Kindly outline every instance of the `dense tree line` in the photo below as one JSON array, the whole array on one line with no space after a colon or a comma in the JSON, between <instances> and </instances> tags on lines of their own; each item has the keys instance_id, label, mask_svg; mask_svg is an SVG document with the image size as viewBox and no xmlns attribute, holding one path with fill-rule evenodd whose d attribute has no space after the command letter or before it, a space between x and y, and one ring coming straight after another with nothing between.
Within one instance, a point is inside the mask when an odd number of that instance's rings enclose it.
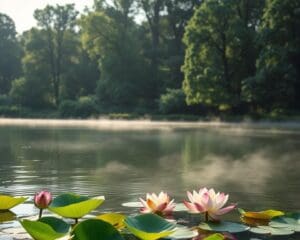
<instances>
[{"instance_id":1,"label":"dense tree line","mask_svg":"<svg viewBox=\"0 0 300 240\"><path fill-rule=\"evenodd\" d=\"M73 4L50 6L35 11L34 16L39 25L17 36L13 19L0 12L0 114L4 115L20 109L59 111L62 116L80 116L85 117L95 114L112 112L157 113L184 113L203 114L224 112L234 114L282 112L295 112L300 110L300 29L300 2L295 0L116 0L111 1L95 0L93 8L87 9L80 14L76 11Z\"/></svg>"}]
</instances>

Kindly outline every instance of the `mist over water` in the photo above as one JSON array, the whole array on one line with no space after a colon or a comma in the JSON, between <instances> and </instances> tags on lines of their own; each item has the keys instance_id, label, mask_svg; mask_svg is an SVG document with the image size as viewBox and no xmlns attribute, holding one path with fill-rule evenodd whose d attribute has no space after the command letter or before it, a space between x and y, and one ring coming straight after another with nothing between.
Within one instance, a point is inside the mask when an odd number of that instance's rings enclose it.
<instances>
[{"instance_id":1,"label":"mist over water","mask_svg":"<svg viewBox=\"0 0 300 240\"><path fill-rule=\"evenodd\" d=\"M32 195L36 192L46 188L56 195L65 192L72 192L91 196L104 195L107 199L99 211L124 211L128 213L134 210L121 207L122 202L136 201L148 192L166 191L179 202L186 198L186 191L205 187L213 187L220 191L230 193L230 202L238 203L239 207L251 210L258 210L271 208L291 211L299 210L300 168L300 130L296 129L275 127L270 130L266 126L246 127L242 125L218 126L199 126L189 123L185 125L151 125L128 122L125 128L122 122L120 128L114 127L97 127L93 121L91 125L66 124L48 124L34 122L30 124L0 124L0 192L5 194L22 195ZM117 125L117 121L105 124ZM31 207L28 211L33 211Z\"/></svg>"}]
</instances>

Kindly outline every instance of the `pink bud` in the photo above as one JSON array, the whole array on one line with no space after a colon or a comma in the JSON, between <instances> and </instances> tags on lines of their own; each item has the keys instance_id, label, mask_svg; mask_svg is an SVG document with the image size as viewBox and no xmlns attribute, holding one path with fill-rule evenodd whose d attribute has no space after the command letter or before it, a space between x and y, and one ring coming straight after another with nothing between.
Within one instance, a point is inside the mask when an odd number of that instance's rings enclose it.
<instances>
[{"instance_id":1,"label":"pink bud","mask_svg":"<svg viewBox=\"0 0 300 240\"><path fill-rule=\"evenodd\" d=\"M34 199L34 203L36 207L40 209L44 209L48 207L50 204L52 200L52 196L50 192L46 191L42 191L40 192L35 194Z\"/></svg>"}]
</instances>

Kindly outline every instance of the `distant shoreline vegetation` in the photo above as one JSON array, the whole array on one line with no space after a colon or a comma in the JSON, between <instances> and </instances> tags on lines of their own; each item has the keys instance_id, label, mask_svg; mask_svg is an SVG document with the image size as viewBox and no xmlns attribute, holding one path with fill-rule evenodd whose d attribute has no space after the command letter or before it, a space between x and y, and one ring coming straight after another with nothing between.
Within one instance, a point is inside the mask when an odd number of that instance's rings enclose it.
<instances>
[{"instance_id":1,"label":"distant shoreline vegetation","mask_svg":"<svg viewBox=\"0 0 300 240\"><path fill-rule=\"evenodd\" d=\"M161 121L165 121L169 122L173 121L200 122L232 122L269 122L300 122L300 113L298 112L293 113L289 112L285 113L279 113L275 111L270 113L237 115L229 114L225 112L223 113L203 115L191 114L172 114L150 113L122 112L107 112L103 113L95 112L90 112L89 114L71 113L66 114L54 109L39 111L17 106L0 106L0 118L4 119L8 118L15 119L39 119L44 120L48 119L59 120L69 120L73 119L82 120L99 120L103 119L110 120L138 120Z\"/></svg>"},{"instance_id":2,"label":"distant shoreline vegetation","mask_svg":"<svg viewBox=\"0 0 300 240\"><path fill-rule=\"evenodd\" d=\"M300 33L300 0L168 0L133 0L121 1L95 0L93 7L80 14L76 10L74 4L58 5L48 5L42 9L36 9L33 15L38 25L19 35L16 32L14 21L7 15L0 12L0 116L31 118L87 118L103 116L125 119L147 118L179 120L208 120L216 118L235 121L246 119L269 119L281 120L298 118L300 111ZM136 21L137 13L142 15L141 22Z\"/></svg>"}]
</instances>

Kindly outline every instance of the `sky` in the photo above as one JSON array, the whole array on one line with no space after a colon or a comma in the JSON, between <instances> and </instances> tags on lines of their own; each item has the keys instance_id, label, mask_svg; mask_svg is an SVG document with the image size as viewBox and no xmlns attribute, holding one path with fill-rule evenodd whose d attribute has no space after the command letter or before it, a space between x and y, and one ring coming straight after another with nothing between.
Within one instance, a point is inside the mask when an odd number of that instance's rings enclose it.
<instances>
[{"instance_id":1,"label":"sky","mask_svg":"<svg viewBox=\"0 0 300 240\"><path fill-rule=\"evenodd\" d=\"M33 16L34 10L37 9L44 8L48 4L53 5L58 4L62 5L70 3L75 3L75 6L78 11L82 11L85 6L91 7L93 4L93 0L0 0L0 12L6 14L14 20L16 27L17 33L21 33L26 30L29 30L31 27L36 26L36 22Z\"/></svg>"}]
</instances>

